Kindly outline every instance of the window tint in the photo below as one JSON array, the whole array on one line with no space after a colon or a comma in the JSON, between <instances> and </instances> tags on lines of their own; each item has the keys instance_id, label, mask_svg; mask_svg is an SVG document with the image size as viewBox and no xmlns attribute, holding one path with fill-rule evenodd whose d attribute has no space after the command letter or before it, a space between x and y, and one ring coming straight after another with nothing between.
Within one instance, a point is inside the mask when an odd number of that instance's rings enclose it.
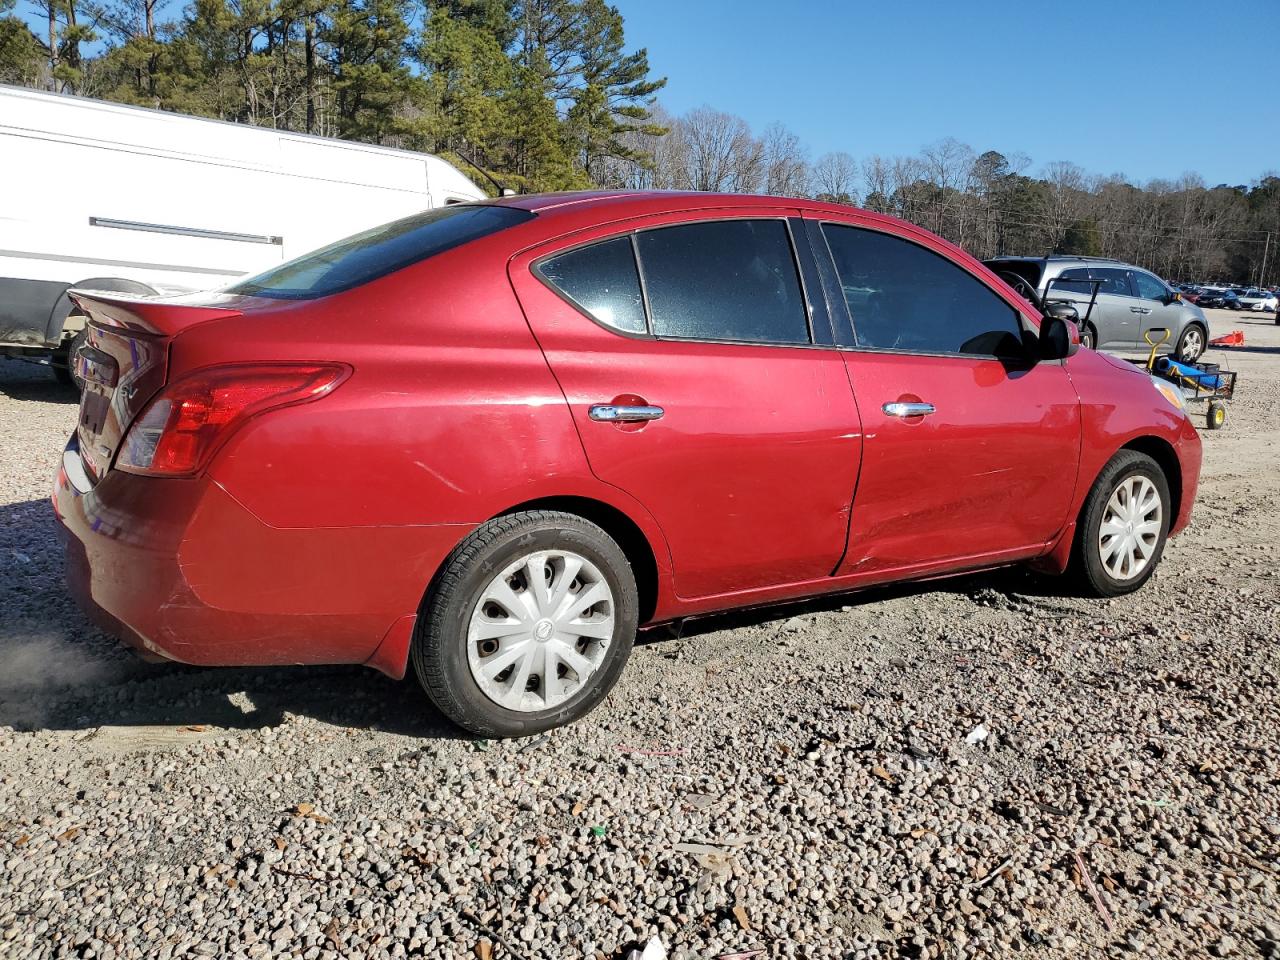
<instances>
[{"instance_id":1,"label":"window tint","mask_svg":"<svg viewBox=\"0 0 1280 960\"><path fill-rule=\"evenodd\" d=\"M1137 296L1148 299L1163 299L1168 293L1166 286L1160 281L1149 274L1135 271L1132 276L1137 288Z\"/></svg>"},{"instance_id":2,"label":"window tint","mask_svg":"<svg viewBox=\"0 0 1280 960\"><path fill-rule=\"evenodd\" d=\"M1089 279L1089 272L1087 268L1071 268L1061 272L1058 279L1051 283L1050 293L1071 292L1090 295L1093 289L1092 284L1079 282Z\"/></svg>"},{"instance_id":3,"label":"window tint","mask_svg":"<svg viewBox=\"0 0 1280 960\"><path fill-rule=\"evenodd\" d=\"M1104 281L1099 287L1099 294L1110 294L1126 296L1134 296L1129 279L1129 271L1117 268L1094 268L1091 272L1092 278Z\"/></svg>"},{"instance_id":4,"label":"window tint","mask_svg":"<svg viewBox=\"0 0 1280 960\"><path fill-rule=\"evenodd\" d=\"M376 227L334 243L227 288L228 292L285 299L313 299L350 289L469 242L531 219L535 215L516 208L477 204L458 204L432 210Z\"/></svg>"},{"instance_id":5,"label":"window tint","mask_svg":"<svg viewBox=\"0 0 1280 960\"><path fill-rule=\"evenodd\" d=\"M1023 355L1021 328L1014 309L978 279L945 258L907 240L876 231L824 223L823 230L833 255L860 347L938 353L1017 357Z\"/></svg>"},{"instance_id":6,"label":"window tint","mask_svg":"<svg viewBox=\"0 0 1280 960\"><path fill-rule=\"evenodd\" d=\"M638 333L647 332L642 296L630 235L575 249L543 261L538 268L543 277L599 322L623 331Z\"/></svg>"},{"instance_id":7,"label":"window tint","mask_svg":"<svg viewBox=\"0 0 1280 960\"><path fill-rule=\"evenodd\" d=\"M636 235L655 336L776 343L809 343L807 312L785 223L780 220L736 220L697 223L649 230Z\"/></svg>"}]
</instances>

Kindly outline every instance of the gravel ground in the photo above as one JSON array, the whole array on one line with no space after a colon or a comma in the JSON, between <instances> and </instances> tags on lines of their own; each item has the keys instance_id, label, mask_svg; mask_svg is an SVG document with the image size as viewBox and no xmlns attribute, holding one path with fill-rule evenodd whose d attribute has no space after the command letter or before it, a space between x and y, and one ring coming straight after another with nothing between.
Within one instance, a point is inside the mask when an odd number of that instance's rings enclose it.
<instances>
[{"instance_id":1,"label":"gravel ground","mask_svg":"<svg viewBox=\"0 0 1280 960\"><path fill-rule=\"evenodd\" d=\"M38 367L0 361L0 859L0 955L28 957L149 957L207 956L617 958L630 943L659 936L673 957L1072 957L1108 955L1280 957L1280 719L1276 502L1280 496L1280 331L1271 317L1215 316L1214 333L1245 329L1249 347L1229 355L1243 382L1226 431L1206 435L1206 465L1194 525L1170 546L1158 576L1136 597L1104 603L1055 594L1056 586L1015 570L701 622L646 638L610 700L580 725L527 741L473 742L449 727L413 687L358 668L211 670L141 664L85 622L64 594L47 493L76 406Z\"/></svg>"}]
</instances>

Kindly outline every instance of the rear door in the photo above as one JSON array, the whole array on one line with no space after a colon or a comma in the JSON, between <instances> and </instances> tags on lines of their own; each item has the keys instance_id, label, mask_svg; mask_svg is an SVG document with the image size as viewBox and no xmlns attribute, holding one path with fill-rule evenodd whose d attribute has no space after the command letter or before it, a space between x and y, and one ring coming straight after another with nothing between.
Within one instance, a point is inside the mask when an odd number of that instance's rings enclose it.
<instances>
[{"instance_id":1,"label":"rear door","mask_svg":"<svg viewBox=\"0 0 1280 960\"><path fill-rule=\"evenodd\" d=\"M852 223L825 222L821 228L846 297L855 345L844 354L866 436L846 558L839 572L877 579L1036 556L1063 529L1076 480L1081 428L1078 398L1062 362L1036 363L1028 346L1027 325L1010 302L924 237L910 238Z\"/></svg>"},{"instance_id":2,"label":"rear door","mask_svg":"<svg viewBox=\"0 0 1280 960\"><path fill-rule=\"evenodd\" d=\"M824 305L812 310L798 268L788 209L752 209L749 213L687 214L635 221L628 232L607 226L521 254L510 263L511 282L568 401L594 474L636 498L660 524L670 547L677 594L688 599L828 577L842 556L862 443L858 417L843 362L833 347Z\"/></svg>"}]
</instances>

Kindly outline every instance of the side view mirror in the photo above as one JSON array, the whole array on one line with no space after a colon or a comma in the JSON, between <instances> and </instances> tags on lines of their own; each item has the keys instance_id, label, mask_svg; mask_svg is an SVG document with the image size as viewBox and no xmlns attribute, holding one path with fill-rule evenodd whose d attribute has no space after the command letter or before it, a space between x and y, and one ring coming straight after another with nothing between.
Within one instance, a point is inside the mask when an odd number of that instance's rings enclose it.
<instances>
[{"instance_id":1,"label":"side view mirror","mask_svg":"<svg viewBox=\"0 0 1280 960\"><path fill-rule=\"evenodd\" d=\"M1053 310L1041 323L1039 332L1040 356L1042 360L1054 360L1065 359L1073 355L1079 350L1081 343L1079 330L1074 317L1068 318L1057 315L1059 311Z\"/></svg>"}]
</instances>

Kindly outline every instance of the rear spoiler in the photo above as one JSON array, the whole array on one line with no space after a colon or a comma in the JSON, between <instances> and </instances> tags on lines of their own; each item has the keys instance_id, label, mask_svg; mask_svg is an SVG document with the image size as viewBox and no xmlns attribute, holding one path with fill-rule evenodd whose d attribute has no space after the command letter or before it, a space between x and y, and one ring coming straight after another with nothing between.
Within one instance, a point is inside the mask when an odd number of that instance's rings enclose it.
<instances>
[{"instance_id":1,"label":"rear spoiler","mask_svg":"<svg viewBox=\"0 0 1280 960\"><path fill-rule=\"evenodd\" d=\"M101 326L120 328L153 336L172 337L194 325L242 315L241 310L202 304L189 304L176 300L142 297L111 292L75 289L68 290L68 296L91 321Z\"/></svg>"}]
</instances>

